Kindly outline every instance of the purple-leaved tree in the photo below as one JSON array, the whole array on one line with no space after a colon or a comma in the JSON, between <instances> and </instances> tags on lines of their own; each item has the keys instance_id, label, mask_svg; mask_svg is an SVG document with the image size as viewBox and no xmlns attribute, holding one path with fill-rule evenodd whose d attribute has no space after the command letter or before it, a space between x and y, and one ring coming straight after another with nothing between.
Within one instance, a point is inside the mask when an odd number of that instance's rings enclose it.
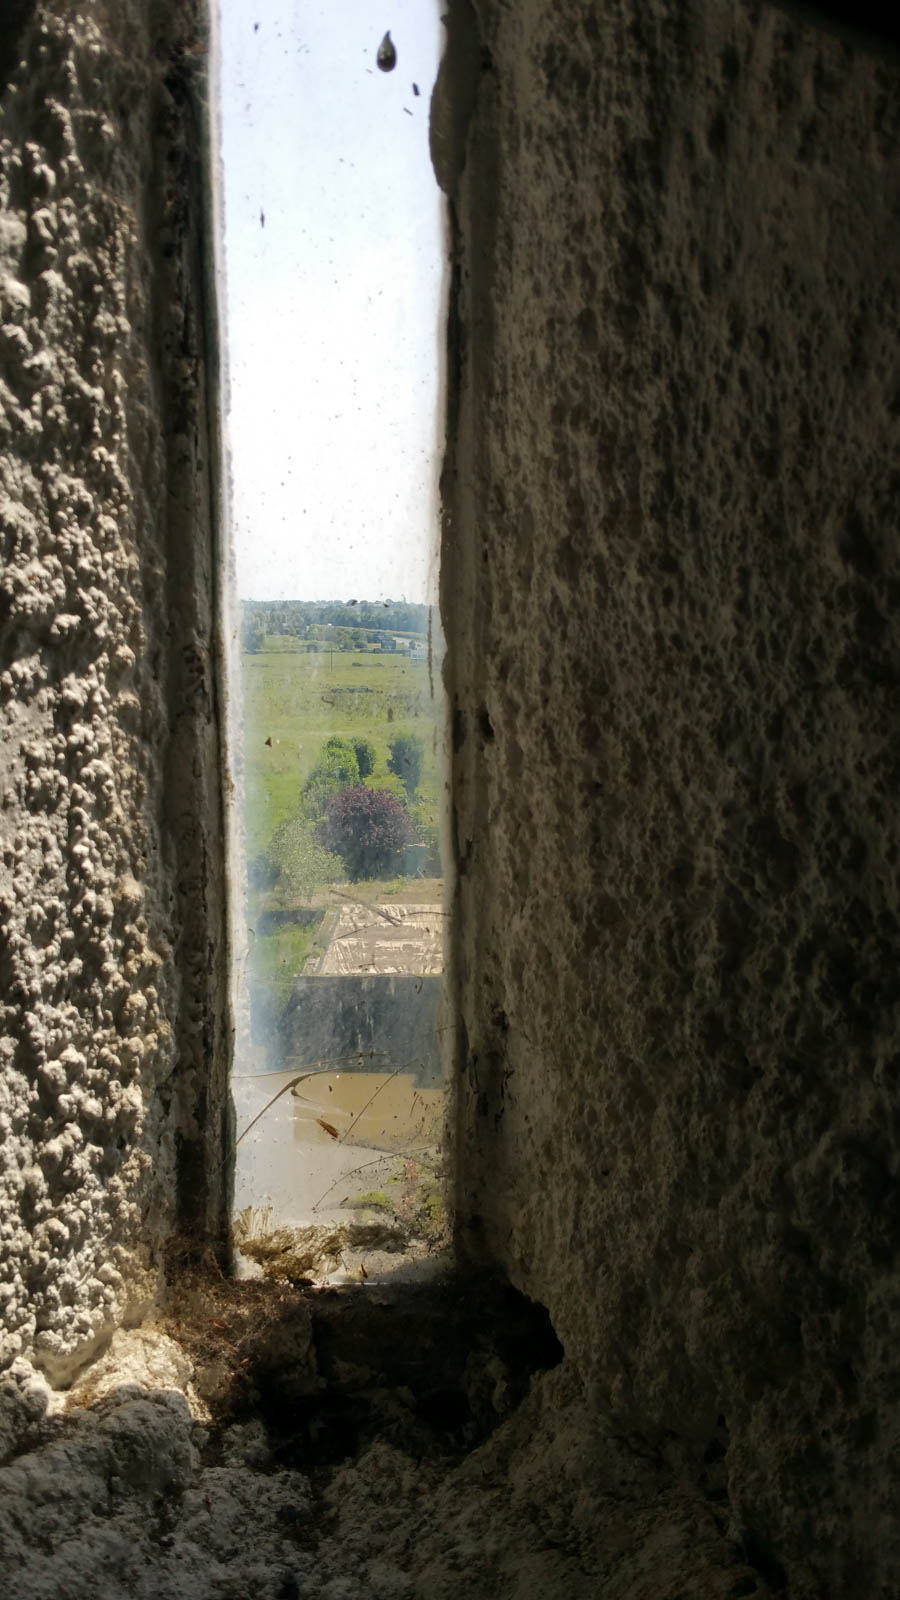
<instances>
[{"instance_id":1,"label":"purple-leaved tree","mask_svg":"<svg viewBox=\"0 0 900 1600\"><path fill-rule=\"evenodd\" d=\"M412 836L412 827L404 803L389 790L371 788L361 784L341 789L329 799L325 816L319 826L318 837L325 849L341 857L351 880L390 876L396 873L401 865L402 851Z\"/></svg>"}]
</instances>

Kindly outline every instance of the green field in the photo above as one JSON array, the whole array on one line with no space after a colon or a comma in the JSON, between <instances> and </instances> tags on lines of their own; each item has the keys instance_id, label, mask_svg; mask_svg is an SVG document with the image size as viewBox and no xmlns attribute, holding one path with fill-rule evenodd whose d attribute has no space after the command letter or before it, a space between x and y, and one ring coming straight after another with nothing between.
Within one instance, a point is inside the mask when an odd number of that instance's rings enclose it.
<instances>
[{"instance_id":1,"label":"green field","mask_svg":"<svg viewBox=\"0 0 900 1600\"><path fill-rule=\"evenodd\" d=\"M409 661L401 654L336 651L307 652L290 636L267 636L265 650L242 653L244 805L247 863L265 863L274 831L298 811L303 785L329 737L369 739L376 753L375 767L366 784L405 796L402 783L388 768L390 741L397 735L418 734L425 743L425 765L414 803L418 821L438 827L441 794L440 741L427 662ZM315 940L313 926L285 926L265 934L254 934L251 949L252 1001L254 1012L271 1020L280 1012ZM305 903L324 907L343 894L377 902L389 898L430 903L441 900L441 879L410 877L323 886ZM265 913L302 906L282 879L266 886L254 882L252 871L247 910L251 928L265 922Z\"/></svg>"},{"instance_id":2,"label":"green field","mask_svg":"<svg viewBox=\"0 0 900 1600\"><path fill-rule=\"evenodd\" d=\"M428 663L404 660L403 656L370 652L300 652L293 637L271 636L264 651L242 654L243 754L246 791L246 846L249 859L266 849L277 826L296 812L303 783L315 763L324 742L330 737L367 737L376 748L376 768L367 781L372 787L404 790L387 766L390 739L398 734L417 733L426 741L426 763L418 798L437 821L440 784L434 702L431 698Z\"/></svg>"}]
</instances>

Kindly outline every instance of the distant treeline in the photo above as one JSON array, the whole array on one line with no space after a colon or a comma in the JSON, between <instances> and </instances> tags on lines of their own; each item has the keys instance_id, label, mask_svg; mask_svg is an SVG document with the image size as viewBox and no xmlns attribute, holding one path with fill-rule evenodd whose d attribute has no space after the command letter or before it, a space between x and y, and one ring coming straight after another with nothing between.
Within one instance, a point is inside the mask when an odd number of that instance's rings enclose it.
<instances>
[{"instance_id":1,"label":"distant treeline","mask_svg":"<svg viewBox=\"0 0 900 1600\"><path fill-rule=\"evenodd\" d=\"M422 604L362 601L349 603L341 602L265 601L247 600L242 602L242 625L261 628L267 634L293 635L302 638L308 636L307 629L328 626L346 629L427 634L430 607Z\"/></svg>"}]
</instances>

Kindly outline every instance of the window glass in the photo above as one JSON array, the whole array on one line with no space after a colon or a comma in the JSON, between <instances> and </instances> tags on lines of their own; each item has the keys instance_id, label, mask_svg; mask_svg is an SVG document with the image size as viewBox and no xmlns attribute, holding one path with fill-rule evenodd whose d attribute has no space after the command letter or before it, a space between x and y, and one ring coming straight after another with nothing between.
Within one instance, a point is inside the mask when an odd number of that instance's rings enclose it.
<instances>
[{"instance_id":1,"label":"window glass","mask_svg":"<svg viewBox=\"0 0 900 1600\"><path fill-rule=\"evenodd\" d=\"M235 1232L242 1271L260 1271L288 1238L298 1276L307 1254L309 1277L376 1276L427 1258L444 1234L439 1155L444 1113L439 987L445 934L441 848L443 806L441 644L435 608L445 221L428 154L428 112L441 47L439 11L426 0L400 0L384 17L366 0L324 4L219 0L217 98L221 148L220 251L226 361L225 419L234 579L232 766L236 814L234 907L238 1019L233 1090L237 1118Z\"/></svg>"}]
</instances>

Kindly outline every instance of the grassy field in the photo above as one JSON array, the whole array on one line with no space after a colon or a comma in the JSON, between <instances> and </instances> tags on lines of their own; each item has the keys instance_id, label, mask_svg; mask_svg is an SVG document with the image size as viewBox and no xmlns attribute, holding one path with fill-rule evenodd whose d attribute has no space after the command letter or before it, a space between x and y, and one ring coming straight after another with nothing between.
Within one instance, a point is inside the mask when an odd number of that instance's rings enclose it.
<instances>
[{"instance_id":1,"label":"grassy field","mask_svg":"<svg viewBox=\"0 0 900 1600\"><path fill-rule=\"evenodd\" d=\"M366 780L370 786L405 794L399 779L387 769L390 741L398 734L418 734L424 741L427 754L416 806L431 824L438 824L441 786L438 737L427 662L408 661L400 653L299 651L292 637L270 636L265 650L241 655L246 846L248 862L263 856L277 827L297 812L303 783L316 762L325 741L332 736L368 738L377 753L374 771ZM293 977L301 971L315 939L315 928L289 925L254 938L251 949L252 992L268 1017L281 1010L288 997ZM313 895L307 905L335 905L340 894L373 902L436 903L443 896L441 879L402 878L339 884ZM282 882L272 890L251 890L248 908L251 928L267 910L295 905Z\"/></svg>"},{"instance_id":2,"label":"grassy field","mask_svg":"<svg viewBox=\"0 0 900 1600\"><path fill-rule=\"evenodd\" d=\"M314 926L287 925L264 936L256 936L251 954L252 970L255 982L259 983L280 1010L289 998L293 977L301 971L314 942L317 930Z\"/></svg>"},{"instance_id":3,"label":"grassy field","mask_svg":"<svg viewBox=\"0 0 900 1600\"><path fill-rule=\"evenodd\" d=\"M437 822L439 789L434 703L431 697L428 662L407 661L402 655L341 651L310 653L284 648L297 641L274 635L263 652L242 655L247 853L250 858L266 848L276 828L296 811L303 782L316 761L323 743L331 736L368 738L376 749L376 767L368 782L375 787L403 788L387 767L390 740L397 734L418 733L426 742L426 762L419 796Z\"/></svg>"}]
</instances>

